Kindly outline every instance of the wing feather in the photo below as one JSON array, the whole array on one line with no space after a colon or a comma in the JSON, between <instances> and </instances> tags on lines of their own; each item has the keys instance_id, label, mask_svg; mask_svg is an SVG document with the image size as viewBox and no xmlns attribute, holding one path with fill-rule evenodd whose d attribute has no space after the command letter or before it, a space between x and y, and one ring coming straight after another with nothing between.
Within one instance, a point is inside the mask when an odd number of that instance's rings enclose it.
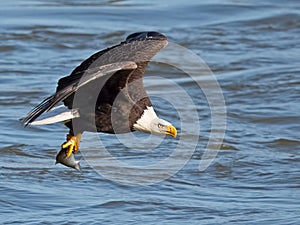
<instances>
[{"instance_id":1,"label":"wing feather","mask_svg":"<svg viewBox=\"0 0 300 225\"><path fill-rule=\"evenodd\" d=\"M74 80L59 90L54 94L50 96L43 101L39 104L30 112L26 116L21 119L25 126L29 125L32 122L43 113L50 110L57 104L65 99L74 93L80 88L89 83L97 79L106 75L112 74L118 71L125 70L135 70L137 67L137 63L130 61L125 61L123 62L118 62L105 65L99 67L95 67L91 69L87 69L81 72L83 75Z\"/></svg>"}]
</instances>

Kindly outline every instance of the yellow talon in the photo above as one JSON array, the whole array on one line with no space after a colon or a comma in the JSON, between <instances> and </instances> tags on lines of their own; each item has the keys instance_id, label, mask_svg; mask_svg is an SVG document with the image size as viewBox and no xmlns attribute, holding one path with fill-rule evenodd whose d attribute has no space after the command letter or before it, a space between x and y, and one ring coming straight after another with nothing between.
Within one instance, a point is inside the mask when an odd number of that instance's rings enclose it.
<instances>
[{"instance_id":1,"label":"yellow talon","mask_svg":"<svg viewBox=\"0 0 300 225\"><path fill-rule=\"evenodd\" d=\"M76 154L78 152L79 148L80 141L81 137L81 134L77 134L76 136L71 136L73 135L68 134L66 138L67 140L67 142L63 143L61 147L62 149L66 149L67 148L66 152L66 156L69 157L72 153Z\"/></svg>"}]
</instances>

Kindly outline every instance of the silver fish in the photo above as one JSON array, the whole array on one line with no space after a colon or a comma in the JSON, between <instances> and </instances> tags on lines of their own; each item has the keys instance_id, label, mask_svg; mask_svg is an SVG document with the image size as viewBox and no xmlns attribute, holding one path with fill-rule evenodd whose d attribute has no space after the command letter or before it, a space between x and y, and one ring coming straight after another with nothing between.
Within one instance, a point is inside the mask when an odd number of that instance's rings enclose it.
<instances>
[{"instance_id":1,"label":"silver fish","mask_svg":"<svg viewBox=\"0 0 300 225\"><path fill-rule=\"evenodd\" d=\"M59 153L57 154L56 159L56 163L54 164L60 163L66 166L76 169L77 171L81 171L80 165L80 161L76 161L73 152L68 158L66 155L66 150L68 149L61 149Z\"/></svg>"}]
</instances>

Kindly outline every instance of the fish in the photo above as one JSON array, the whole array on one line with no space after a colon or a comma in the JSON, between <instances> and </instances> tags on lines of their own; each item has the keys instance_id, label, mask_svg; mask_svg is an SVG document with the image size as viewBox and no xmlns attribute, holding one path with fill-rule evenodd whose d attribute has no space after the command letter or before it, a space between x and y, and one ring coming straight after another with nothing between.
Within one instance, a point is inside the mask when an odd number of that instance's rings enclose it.
<instances>
[{"instance_id":1,"label":"fish","mask_svg":"<svg viewBox=\"0 0 300 225\"><path fill-rule=\"evenodd\" d=\"M74 154L72 153L68 158L66 154L67 149L66 148L62 148L59 152L56 157L56 164L60 163L68 167L74 168L75 169L80 172L81 172L80 161L75 160Z\"/></svg>"}]
</instances>

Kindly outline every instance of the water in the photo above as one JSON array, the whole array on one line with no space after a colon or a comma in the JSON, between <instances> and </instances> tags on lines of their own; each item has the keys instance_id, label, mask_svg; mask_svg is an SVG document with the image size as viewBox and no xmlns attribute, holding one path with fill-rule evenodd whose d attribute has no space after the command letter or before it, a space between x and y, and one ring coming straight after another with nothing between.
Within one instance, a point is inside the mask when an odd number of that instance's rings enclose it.
<instances>
[{"instance_id":1,"label":"water","mask_svg":"<svg viewBox=\"0 0 300 225\"><path fill-rule=\"evenodd\" d=\"M38 0L1 2L0 73L1 78L0 115L1 193L0 201L1 223L54 224L209 224L300 224L300 143L299 139L300 83L299 71L300 43L300 5L298 1L231 1L227 0L154 2L150 1L83 1L71 0L50 2ZM189 49L202 58L214 72L221 86L225 98L227 110L227 125L224 143L213 163L205 170L200 172L198 168L210 131L210 113L206 100L193 83L185 79L180 80L180 73L172 68L152 63L148 70L149 75L172 77L197 100L201 131L197 148L186 165L170 178L152 185L132 186L114 182L99 174L82 159L83 173L60 166L54 166L55 157L60 145L64 140L67 129L60 124L48 126L23 128L17 120L44 98L53 93L58 79L67 74L85 58L97 51L120 42L129 34L141 30L156 30L167 35L171 41ZM177 140L166 139L154 152L139 152L122 147L111 136L103 135L104 142L110 147L113 155L125 161L140 165L149 159L150 163L167 158ZM152 100L161 116L179 126L178 115L168 111L169 105L157 97ZM149 79L146 85L151 93L163 93L160 82ZM93 142L84 141L82 146L87 151Z\"/></svg>"}]
</instances>

